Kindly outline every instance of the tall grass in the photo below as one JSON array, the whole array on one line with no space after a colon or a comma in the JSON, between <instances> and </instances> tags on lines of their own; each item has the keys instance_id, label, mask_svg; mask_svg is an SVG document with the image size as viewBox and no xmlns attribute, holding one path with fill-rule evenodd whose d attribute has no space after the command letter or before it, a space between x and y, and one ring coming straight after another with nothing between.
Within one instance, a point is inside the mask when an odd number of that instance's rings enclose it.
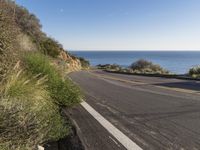
<instances>
[{"instance_id":1,"label":"tall grass","mask_svg":"<svg viewBox=\"0 0 200 150\"><path fill-rule=\"evenodd\" d=\"M61 106L65 106L69 107L74 105L80 102L81 98L81 93L79 88L68 78L66 77L64 80L62 77L59 73L51 63L48 58L48 57L40 53L28 53L24 58L26 69L27 70L30 72L35 75L40 74L40 76L47 76L48 80L47 85L48 85L47 89L49 90L52 100L53 98L57 104Z\"/></svg>"},{"instance_id":2,"label":"tall grass","mask_svg":"<svg viewBox=\"0 0 200 150\"><path fill-rule=\"evenodd\" d=\"M8 76L6 80L1 87L0 92L0 140L0 149L5 150L34 150L37 144L40 144L46 141L51 140L58 139L64 137L67 133L67 127L64 121L60 115L58 106L54 103L50 96L50 93L46 89L46 77L40 78L36 76L32 76L28 75L23 71L15 71Z\"/></svg>"},{"instance_id":3,"label":"tall grass","mask_svg":"<svg viewBox=\"0 0 200 150\"><path fill-rule=\"evenodd\" d=\"M40 30L41 27L38 19L34 15L29 13L25 8L18 6L11 0L0 0L0 77L0 150L35 150L37 145L50 140L57 140L63 137L68 133L69 127L68 123L63 118L60 113L60 109L59 105L63 106L71 106L80 101L80 90L68 79L65 81L53 66L47 57L38 53L31 54L27 53L23 60L21 60L21 55L22 51L28 51L27 47L22 48L21 42L23 42L20 36L26 34L34 42L36 49L42 49L43 52L54 58L58 56L62 48L57 42L50 40L49 42L44 40L49 38ZM20 60L24 64L23 70L13 69L14 64Z\"/></svg>"}]
</instances>

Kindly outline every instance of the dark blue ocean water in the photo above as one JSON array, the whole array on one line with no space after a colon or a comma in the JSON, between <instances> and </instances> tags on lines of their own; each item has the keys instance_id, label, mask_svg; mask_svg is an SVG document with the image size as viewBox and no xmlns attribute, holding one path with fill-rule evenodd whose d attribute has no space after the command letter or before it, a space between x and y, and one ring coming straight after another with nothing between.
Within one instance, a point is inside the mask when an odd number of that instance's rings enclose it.
<instances>
[{"instance_id":1,"label":"dark blue ocean water","mask_svg":"<svg viewBox=\"0 0 200 150\"><path fill-rule=\"evenodd\" d=\"M186 73L189 69L190 68L197 65L200 65L200 51L197 52L193 51L172 51L174 52L168 51L118 51L71 51L71 53L77 56L82 57L83 57L89 60L92 66L94 66L100 64L114 64L114 63L118 64L122 66L128 66L133 62L137 60L142 58L153 62L157 64L159 64L163 67L174 73L181 74L182 74Z\"/></svg>"}]
</instances>

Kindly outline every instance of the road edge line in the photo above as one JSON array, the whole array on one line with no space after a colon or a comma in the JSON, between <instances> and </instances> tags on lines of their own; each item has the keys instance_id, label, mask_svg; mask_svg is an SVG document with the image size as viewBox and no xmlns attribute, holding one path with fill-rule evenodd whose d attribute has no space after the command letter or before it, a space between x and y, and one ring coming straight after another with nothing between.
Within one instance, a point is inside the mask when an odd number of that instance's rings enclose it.
<instances>
[{"instance_id":1,"label":"road edge line","mask_svg":"<svg viewBox=\"0 0 200 150\"><path fill-rule=\"evenodd\" d=\"M86 109L102 126L114 137L128 150L142 150L142 148L140 147L135 143L128 137L113 125L106 119L94 109L87 103L84 101L82 102L81 103L82 107Z\"/></svg>"}]
</instances>

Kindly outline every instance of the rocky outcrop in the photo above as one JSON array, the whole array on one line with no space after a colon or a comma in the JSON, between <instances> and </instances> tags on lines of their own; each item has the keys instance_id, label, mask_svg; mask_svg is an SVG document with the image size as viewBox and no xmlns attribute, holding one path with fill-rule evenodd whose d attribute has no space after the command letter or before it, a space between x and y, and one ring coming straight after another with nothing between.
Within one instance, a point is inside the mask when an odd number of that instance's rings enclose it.
<instances>
[{"instance_id":1,"label":"rocky outcrop","mask_svg":"<svg viewBox=\"0 0 200 150\"><path fill-rule=\"evenodd\" d=\"M66 72L68 72L77 71L82 69L80 60L76 58L73 57L73 58L68 54L64 51L61 51L60 56L59 54L59 58L63 61L66 68L66 70L65 68Z\"/></svg>"}]
</instances>

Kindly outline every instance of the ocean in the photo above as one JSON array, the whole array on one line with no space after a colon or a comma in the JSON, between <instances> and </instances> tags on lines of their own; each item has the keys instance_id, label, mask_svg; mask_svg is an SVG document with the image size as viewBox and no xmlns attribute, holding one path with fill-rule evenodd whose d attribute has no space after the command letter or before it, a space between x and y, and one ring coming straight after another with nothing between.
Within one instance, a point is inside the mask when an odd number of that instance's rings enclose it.
<instances>
[{"instance_id":1,"label":"ocean","mask_svg":"<svg viewBox=\"0 0 200 150\"><path fill-rule=\"evenodd\" d=\"M195 66L200 65L200 51L70 51L72 54L80 57L84 57L85 59L89 60L91 65L95 66L99 64L118 64L124 67L130 66L131 64L139 59L145 59L153 62L154 63L159 64L159 65L173 73L179 74L183 74L187 73L190 68Z\"/></svg>"}]
</instances>

